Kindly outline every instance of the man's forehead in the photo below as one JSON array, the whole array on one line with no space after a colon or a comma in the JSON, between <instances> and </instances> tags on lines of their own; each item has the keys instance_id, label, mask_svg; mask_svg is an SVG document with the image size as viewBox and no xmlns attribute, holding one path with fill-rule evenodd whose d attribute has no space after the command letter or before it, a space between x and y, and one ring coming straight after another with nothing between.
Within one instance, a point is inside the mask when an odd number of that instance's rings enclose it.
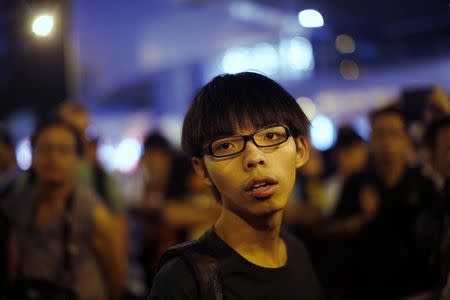
<instances>
[{"instance_id":1,"label":"man's forehead","mask_svg":"<svg viewBox=\"0 0 450 300\"><path fill-rule=\"evenodd\" d=\"M243 122L242 124L238 124L233 127L229 131L225 131L217 133L215 137L219 137L229 135L246 135L251 134L256 131L263 128L269 127L275 125L281 125L275 122L266 123L261 125L256 125L253 123L249 121L250 122Z\"/></svg>"},{"instance_id":2,"label":"man's forehead","mask_svg":"<svg viewBox=\"0 0 450 300\"><path fill-rule=\"evenodd\" d=\"M373 119L372 125L375 127L384 125L388 125L390 126L394 124L399 125L403 127L405 126L405 123L403 117L395 113L385 113L387 114L380 115Z\"/></svg>"},{"instance_id":3,"label":"man's forehead","mask_svg":"<svg viewBox=\"0 0 450 300\"><path fill-rule=\"evenodd\" d=\"M233 129L232 133L238 135L247 135L252 133L259 128L257 128L253 125L252 124L248 124L244 126L237 126Z\"/></svg>"},{"instance_id":4,"label":"man's forehead","mask_svg":"<svg viewBox=\"0 0 450 300\"><path fill-rule=\"evenodd\" d=\"M36 142L43 140L67 141L66 140L74 141L77 139L76 138L72 132L68 129L64 127L54 126L45 129L39 134L36 140Z\"/></svg>"}]
</instances>

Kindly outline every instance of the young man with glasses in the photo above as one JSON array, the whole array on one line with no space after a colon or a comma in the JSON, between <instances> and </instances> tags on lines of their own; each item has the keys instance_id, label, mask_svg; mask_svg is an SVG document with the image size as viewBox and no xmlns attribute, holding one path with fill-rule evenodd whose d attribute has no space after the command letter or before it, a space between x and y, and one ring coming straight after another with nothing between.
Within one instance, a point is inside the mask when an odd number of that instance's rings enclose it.
<instances>
[{"instance_id":1,"label":"young man with glasses","mask_svg":"<svg viewBox=\"0 0 450 300\"><path fill-rule=\"evenodd\" d=\"M283 213L294 185L296 169L304 164L308 158L308 150L305 139L309 124L307 118L294 99L279 85L263 75L245 72L233 75L224 75L216 77L198 92L185 117L182 136L182 145L185 152L191 156L195 171L204 181L212 187L222 208L221 214L215 225L200 240L204 249L218 264L218 284L214 281L215 299L322 299L322 293L303 244L282 229ZM162 265L154 281L150 299L196 299L207 298L203 292L205 281L195 279L207 270L197 267L197 273L193 272L188 263L180 257L174 257Z\"/></svg>"}]
</instances>

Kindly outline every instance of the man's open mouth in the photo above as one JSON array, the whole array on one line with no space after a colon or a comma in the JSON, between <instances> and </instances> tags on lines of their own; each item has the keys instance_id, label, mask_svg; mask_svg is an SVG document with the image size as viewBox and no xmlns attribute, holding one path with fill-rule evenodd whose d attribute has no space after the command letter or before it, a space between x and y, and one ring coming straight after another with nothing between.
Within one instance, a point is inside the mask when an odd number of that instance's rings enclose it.
<instances>
[{"instance_id":1,"label":"man's open mouth","mask_svg":"<svg viewBox=\"0 0 450 300\"><path fill-rule=\"evenodd\" d=\"M248 191L261 189L277 184L278 182L274 179L270 177L264 176L266 177L255 177L250 180L250 182L249 180L245 186L245 191Z\"/></svg>"},{"instance_id":2,"label":"man's open mouth","mask_svg":"<svg viewBox=\"0 0 450 300\"><path fill-rule=\"evenodd\" d=\"M262 189L269 186L273 185L272 183L264 182L262 183L258 183L253 186L252 190L255 190Z\"/></svg>"},{"instance_id":3,"label":"man's open mouth","mask_svg":"<svg viewBox=\"0 0 450 300\"><path fill-rule=\"evenodd\" d=\"M246 184L245 190L253 197L261 199L268 198L272 196L275 192L278 185L278 182L272 178L268 177L255 177Z\"/></svg>"}]
</instances>

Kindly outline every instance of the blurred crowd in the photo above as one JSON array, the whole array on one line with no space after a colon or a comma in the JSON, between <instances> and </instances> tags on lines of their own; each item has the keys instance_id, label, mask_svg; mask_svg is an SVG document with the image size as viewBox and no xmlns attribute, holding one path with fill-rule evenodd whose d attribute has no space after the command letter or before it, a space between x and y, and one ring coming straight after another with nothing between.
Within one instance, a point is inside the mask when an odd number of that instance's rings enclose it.
<instances>
[{"instance_id":1,"label":"blurred crowd","mask_svg":"<svg viewBox=\"0 0 450 300\"><path fill-rule=\"evenodd\" d=\"M31 286L45 286L54 293L77 295L78 299L143 299L148 294L159 258L164 251L175 244L197 238L213 225L221 211L213 192L194 172L190 161L158 131L149 132L144 141L144 151L136 171L120 179L105 171L96 154L100 139L86 136L91 114L84 106L74 102L63 102L52 116L37 126L31 140L33 158L31 170L21 171L16 162L14 141L6 130L0 133L0 249L1 295L6 299L19 296ZM298 171L296 185L285 215L285 227L305 242L322 285L329 299L435 299L448 296L445 289L450 269L450 101L443 89L436 87L426 93L419 120L410 121L407 113L413 103L398 100L367 113L371 129L369 138L365 141L351 125L342 124L338 131L337 140L331 151L322 152L312 147L308 163Z\"/></svg>"}]
</instances>

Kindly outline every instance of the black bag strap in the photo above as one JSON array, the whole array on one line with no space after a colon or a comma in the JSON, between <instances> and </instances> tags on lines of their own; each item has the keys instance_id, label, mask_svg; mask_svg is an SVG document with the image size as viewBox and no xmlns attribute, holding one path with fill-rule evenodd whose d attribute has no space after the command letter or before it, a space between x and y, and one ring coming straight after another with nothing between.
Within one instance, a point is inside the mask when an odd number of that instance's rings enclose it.
<instances>
[{"instance_id":1,"label":"black bag strap","mask_svg":"<svg viewBox=\"0 0 450 300\"><path fill-rule=\"evenodd\" d=\"M5 298L0 298L0 299L5 300L25 300L29 299L36 300L76 300L77 298L75 291L70 288L59 285L49 281L33 278L35 279L25 279L17 281L6 290Z\"/></svg>"},{"instance_id":2,"label":"black bag strap","mask_svg":"<svg viewBox=\"0 0 450 300\"><path fill-rule=\"evenodd\" d=\"M62 278L62 282L66 284L72 282L73 264L72 258L73 252L72 237L73 217L72 213L75 205L75 191L71 191L66 200L64 204L62 234L63 260L63 264L61 270L60 270ZM37 213L38 205L37 201L34 201L32 208L31 217L26 230L29 235L34 235L34 228L36 225L36 217ZM24 273L24 261L22 256L19 262L19 269L18 274L23 277Z\"/></svg>"},{"instance_id":3,"label":"black bag strap","mask_svg":"<svg viewBox=\"0 0 450 300\"><path fill-rule=\"evenodd\" d=\"M100 166L94 165L93 167L94 177L94 181L95 191L99 194L107 206L108 204L108 197L105 176L106 178L106 173Z\"/></svg>"},{"instance_id":4,"label":"black bag strap","mask_svg":"<svg viewBox=\"0 0 450 300\"><path fill-rule=\"evenodd\" d=\"M73 243L73 228L74 218L73 213L75 202L75 193L76 192L72 191L65 203L63 222L63 234L62 238L63 250L63 263L62 274L64 283L69 284L73 281L73 268L74 270L73 261L73 257L75 249Z\"/></svg>"},{"instance_id":5,"label":"black bag strap","mask_svg":"<svg viewBox=\"0 0 450 300\"><path fill-rule=\"evenodd\" d=\"M72 286L73 266L73 262L72 257L73 253L72 240L73 212L75 200L74 192L72 191L66 200L63 213L62 235L63 259L59 276L60 282L49 281L44 279L34 278L29 278L24 276L24 257L21 255L18 268L19 278L10 285L7 291L6 299L37 299L56 300L58 299L73 300L77 299L77 295ZM34 234L36 224L37 204L37 200L33 204L29 222L25 229L28 234Z\"/></svg>"},{"instance_id":6,"label":"black bag strap","mask_svg":"<svg viewBox=\"0 0 450 300\"><path fill-rule=\"evenodd\" d=\"M172 247L163 254L159 262L157 270L160 270L165 263L177 257L179 258L187 265L194 277L199 295L201 300L223 300L223 289L221 279L219 275L220 271L220 263L212 254L211 249L207 247L206 243L201 239L199 240L186 242Z\"/></svg>"}]
</instances>

